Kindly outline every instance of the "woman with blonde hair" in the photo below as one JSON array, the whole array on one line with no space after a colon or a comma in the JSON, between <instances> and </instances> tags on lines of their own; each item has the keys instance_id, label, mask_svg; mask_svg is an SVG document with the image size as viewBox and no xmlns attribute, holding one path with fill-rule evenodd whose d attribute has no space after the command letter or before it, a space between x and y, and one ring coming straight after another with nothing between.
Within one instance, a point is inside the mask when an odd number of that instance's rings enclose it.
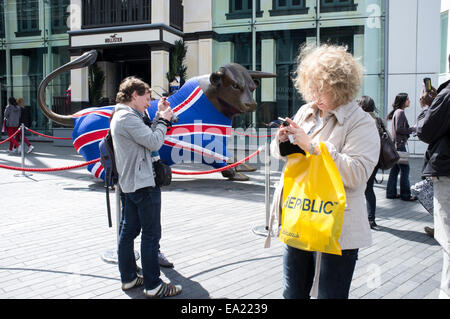
<instances>
[{"instance_id":1,"label":"woman with blonde hair","mask_svg":"<svg viewBox=\"0 0 450 319\"><path fill-rule=\"evenodd\" d=\"M285 118L290 125L279 129L271 145L272 154L276 157L286 160L286 156L293 152L308 152L314 156L319 154L320 150L318 143L323 142L339 170L346 193L346 206L339 243L342 250L342 256L310 251L305 251L285 245L284 250L283 294L285 298L308 298L312 295L321 298L347 298L357 258L359 248L369 246L372 240L368 219L364 193L367 181L379 159L380 142L374 119L357 105L355 99L360 89L363 75L363 66L348 52L346 47L331 45L322 45L314 48L303 48L298 58L298 66L294 82L297 89L302 95L307 104L301 107L293 119ZM273 220L277 218L280 226L282 209L283 175L275 192L272 208L271 228Z\"/></svg>"}]
</instances>

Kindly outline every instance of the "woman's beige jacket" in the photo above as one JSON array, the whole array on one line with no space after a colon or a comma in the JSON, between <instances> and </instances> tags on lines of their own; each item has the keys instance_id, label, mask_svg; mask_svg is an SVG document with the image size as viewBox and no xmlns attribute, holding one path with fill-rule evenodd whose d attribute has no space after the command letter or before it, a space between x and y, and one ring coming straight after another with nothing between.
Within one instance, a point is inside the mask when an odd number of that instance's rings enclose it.
<instances>
[{"instance_id":1,"label":"woman's beige jacket","mask_svg":"<svg viewBox=\"0 0 450 319\"><path fill-rule=\"evenodd\" d=\"M340 106L324 115L322 125L316 129L311 136L315 142L324 142L341 175L346 194L346 205L341 235L339 241L341 249L354 249L369 246L372 241L364 193L367 181L376 165L379 159L380 145L379 135L373 118L359 107L354 100L348 104ZM301 107L293 119L307 134L316 122L316 113L318 109L315 104L310 103ZM281 224L281 214L284 168L283 174L275 191L271 208L271 215L269 227L269 236L266 241L265 247L270 247L270 235L272 231L274 221L278 219L277 230ZM282 157L279 152L279 142L276 137L271 144L271 155L286 161L287 157Z\"/></svg>"}]
</instances>

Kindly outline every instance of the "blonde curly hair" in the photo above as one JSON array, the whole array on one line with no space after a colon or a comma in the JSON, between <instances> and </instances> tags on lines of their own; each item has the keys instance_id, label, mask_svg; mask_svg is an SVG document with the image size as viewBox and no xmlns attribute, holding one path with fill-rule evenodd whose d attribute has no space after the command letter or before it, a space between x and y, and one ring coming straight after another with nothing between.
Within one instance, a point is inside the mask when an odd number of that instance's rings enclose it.
<instances>
[{"instance_id":1,"label":"blonde curly hair","mask_svg":"<svg viewBox=\"0 0 450 319\"><path fill-rule=\"evenodd\" d=\"M335 106L346 104L353 100L357 95L361 87L363 75L363 65L347 51L347 47L327 44L319 46L306 46L302 47L297 59L298 66L294 78L294 85L301 94L306 102L313 102L322 94L329 94Z\"/></svg>"}]
</instances>

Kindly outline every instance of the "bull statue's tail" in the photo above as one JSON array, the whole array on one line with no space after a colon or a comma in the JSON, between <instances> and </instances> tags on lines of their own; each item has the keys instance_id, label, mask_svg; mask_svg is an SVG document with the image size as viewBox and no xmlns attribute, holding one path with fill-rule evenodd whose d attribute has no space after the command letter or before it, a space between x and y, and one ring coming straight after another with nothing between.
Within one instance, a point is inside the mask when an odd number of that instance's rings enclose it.
<instances>
[{"instance_id":1,"label":"bull statue's tail","mask_svg":"<svg viewBox=\"0 0 450 319\"><path fill-rule=\"evenodd\" d=\"M72 69L76 69L86 67L92 64L96 61L97 57L97 50L92 50L85 53L77 58L62 66L58 68L43 79L39 86L38 91L38 102L41 109L46 116L51 120L62 125L67 126L73 126L73 120L72 115L63 115L55 113L50 109L46 103L46 96L45 91L47 86L55 77L64 72Z\"/></svg>"}]
</instances>

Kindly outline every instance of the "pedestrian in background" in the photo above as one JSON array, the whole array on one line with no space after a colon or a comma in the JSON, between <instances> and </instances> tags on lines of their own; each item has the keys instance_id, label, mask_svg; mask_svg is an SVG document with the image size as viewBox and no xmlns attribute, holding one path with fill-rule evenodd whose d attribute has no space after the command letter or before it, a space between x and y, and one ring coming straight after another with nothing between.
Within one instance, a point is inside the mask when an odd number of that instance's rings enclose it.
<instances>
[{"instance_id":1,"label":"pedestrian in background","mask_svg":"<svg viewBox=\"0 0 450 319\"><path fill-rule=\"evenodd\" d=\"M8 101L8 105L6 107L4 116L4 120L6 123L6 129L9 138L17 131L19 127L20 121L21 110L17 103L16 99L13 97L9 97ZM15 153L18 153L19 149L19 144L15 138L10 139L8 152L10 156Z\"/></svg>"},{"instance_id":2,"label":"pedestrian in background","mask_svg":"<svg viewBox=\"0 0 450 319\"><path fill-rule=\"evenodd\" d=\"M420 140L428 144L424 159L424 164L422 172L423 177L432 177L433 185L433 197L434 237L442 247L443 251L443 265L441 277L441 282L439 298L444 299L450 299L450 193L450 80L440 86L437 91L432 90L428 92L423 89L420 100L424 110L419 114L417 124L417 135ZM449 68L450 66L450 55L449 57Z\"/></svg>"},{"instance_id":3,"label":"pedestrian in background","mask_svg":"<svg viewBox=\"0 0 450 319\"><path fill-rule=\"evenodd\" d=\"M406 152L406 145L409 138L410 134L414 132L415 128L409 126L405 113L405 109L410 106L410 101L407 93L399 93L396 97L393 104L393 110L387 115L387 120L392 120L391 135L395 144L397 151ZM409 164L401 164L397 163L391 168L387 184L386 195L387 199L394 199L399 198L405 201L413 201L417 200L417 197L411 195L409 176L410 168ZM400 174L400 194L397 193L397 183L399 172Z\"/></svg>"},{"instance_id":4,"label":"pedestrian in background","mask_svg":"<svg viewBox=\"0 0 450 319\"><path fill-rule=\"evenodd\" d=\"M378 226L375 221L376 203L376 196L373 188L376 176L378 169L378 164L374 169L372 173L367 182L367 185L365 191L366 204L368 213L368 218L371 229L378 230ZM359 106L366 112L368 112L376 122L377 117L374 113L375 109L376 109L375 104L372 98L368 96L362 96L358 101Z\"/></svg>"}]
</instances>

